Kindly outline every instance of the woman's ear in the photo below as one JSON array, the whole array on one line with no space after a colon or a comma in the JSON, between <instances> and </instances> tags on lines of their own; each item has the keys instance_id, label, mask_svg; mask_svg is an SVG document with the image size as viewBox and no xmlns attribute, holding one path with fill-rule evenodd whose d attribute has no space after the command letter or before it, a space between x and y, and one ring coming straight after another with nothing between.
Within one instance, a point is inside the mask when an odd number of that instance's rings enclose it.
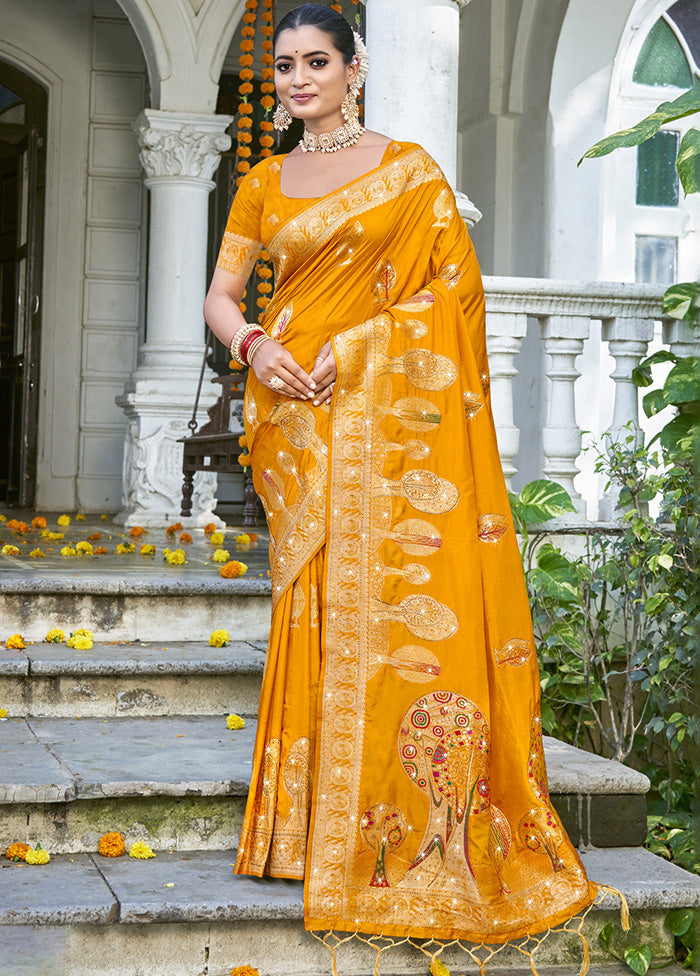
<instances>
[{"instance_id":1,"label":"woman's ear","mask_svg":"<svg viewBox=\"0 0 700 976\"><path fill-rule=\"evenodd\" d=\"M351 62L347 67L347 82L349 87L353 85L357 81L360 65L359 58L355 55Z\"/></svg>"}]
</instances>

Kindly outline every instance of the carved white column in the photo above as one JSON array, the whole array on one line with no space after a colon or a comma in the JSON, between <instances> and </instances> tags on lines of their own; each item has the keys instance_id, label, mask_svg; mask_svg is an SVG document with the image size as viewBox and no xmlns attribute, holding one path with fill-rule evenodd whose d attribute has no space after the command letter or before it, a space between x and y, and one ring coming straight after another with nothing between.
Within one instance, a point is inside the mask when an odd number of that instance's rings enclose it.
<instances>
[{"instance_id":1,"label":"carved white column","mask_svg":"<svg viewBox=\"0 0 700 976\"><path fill-rule=\"evenodd\" d=\"M588 316L552 315L543 318L544 350L551 360L546 374L549 378L547 424L543 432L543 445L545 457L544 472L546 476L562 485L569 494L579 515L585 515L585 502L574 486L574 478L580 472L575 462L581 451L582 433L577 421L575 411L575 382L581 374L576 366L576 359L582 353L584 340L589 337L590 323Z\"/></svg>"},{"instance_id":2,"label":"carved white column","mask_svg":"<svg viewBox=\"0 0 700 976\"><path fill-rule=\"evenodd\" d=\"M398 140L418 143L435 158L454 188L456 181L457 157L460 10L470 0L366 0L367 44L371 59L365 103L366 122L369 128L382 132ZM465 194L456 192L458 208L467 223L473 225L483 216Z\"/></svg>"},{"instance_id":3,"label":"carved white column","mask_svg":"<svg viewBox=\"0 0 700 976\"><path fill-rule=\"evenodd\" d=\"M140 158L147 175L145 182L151 193L146 340L139 352L139 363L118 401L130 420L124 449L123 508L115 520L122 524L165 525L179 518L182 483L182 447L176 440L186 435L195 396L204 347L203 301L205 294L209 194L214 185L211 178L220 161L220 153L231 145L225 130L232 121L229 116L173 113L146 109L134 123L141 151ZM200 473L196 475L191 525L217 520L211 511L215 503L216 475ZM200 403L200 422L217 396L205 376Z\"/></svg>"},{"instance_id":4,"label":"carved white column","mask_svg":"<svg viewBox=\"0 0 700 976\"><path fill-rule=\"evenodd\" d=\"M500 457L507 486L511 489L511 480L517 471L513 462L519 448L520 432L514 421L513 387L512 382L518 371L514 363L527 329L527 315L522 313L494 312L489 310L486 317L487 344L490 372L492 410L496 427Z\"/></svg>"}]
</instances>

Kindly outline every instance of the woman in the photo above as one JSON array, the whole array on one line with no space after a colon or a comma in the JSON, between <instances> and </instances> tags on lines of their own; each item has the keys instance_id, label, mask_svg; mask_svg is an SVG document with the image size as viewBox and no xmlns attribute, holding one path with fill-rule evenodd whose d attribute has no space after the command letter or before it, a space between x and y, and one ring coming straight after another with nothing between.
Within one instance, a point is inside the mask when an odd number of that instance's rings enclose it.
<instances>
[{"instance_id":1,"label":"woman","mask_svg":"<svg viewBox=\"0 0 700 976\"><path fill-rule=\"evenodd\" d=\"M279 126L293 116L305 122L304 140L293 152L258 163L244 179L234 201L205 309L207 322L238 359L250 365L244 412L255 485L268 517L272 568L273 616L261 701L252 781L236 867L238 873L305 879L306 928L498 943L555 926L590 904L595 892L549 801L539 718L539 682L528 603L491 417L481 277L467 232L441 170L421 148L361 129L355 108L366 56L345 20L328 8L306 3L280 21L274 39ZM260 330L246 325L238 308L248 276L263 244L274 261L276 289Z\"/></svg>"}]
</instances>

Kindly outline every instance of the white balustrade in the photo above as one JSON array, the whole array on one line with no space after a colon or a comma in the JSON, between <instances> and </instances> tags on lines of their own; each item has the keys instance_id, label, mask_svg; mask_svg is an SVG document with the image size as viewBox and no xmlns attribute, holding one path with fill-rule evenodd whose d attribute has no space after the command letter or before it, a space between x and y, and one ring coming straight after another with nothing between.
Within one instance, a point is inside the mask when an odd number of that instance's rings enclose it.
<instances>
[{"instance_id":1,"label":"white balustrade","mask_svg":"<svg viewBox=\"0 0 700 976\"><path fill-rule=\"evenodd\" d=\"M507 486L511 488L511 478L516 472L514 461L519 449L520 431L514 422L514 409L512 389L512 380L518 374L514 363L527 329L527 317L524 313L498 312L491 311L487 319L487 336L490 376L492 408L497 429L498 442L500 455Z\"/></svg>"}]
</instances>

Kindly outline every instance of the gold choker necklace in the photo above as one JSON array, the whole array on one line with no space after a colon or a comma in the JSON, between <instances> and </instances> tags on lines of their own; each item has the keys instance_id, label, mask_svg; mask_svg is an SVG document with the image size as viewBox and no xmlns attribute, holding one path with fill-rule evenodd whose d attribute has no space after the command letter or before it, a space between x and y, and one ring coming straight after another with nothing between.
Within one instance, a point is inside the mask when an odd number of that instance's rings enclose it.
<instances>
[{"instance_id":1,"label":"gold choker necklace","mask_svg":"<svg viewBox=\"0 0 700 976\"><path fill-rule=\"evenodd\" d=\"M314 135L305 128L303 137L299 144L303 152L314 152L319 151L323 153L334 152L355 145L366 129L356 119L352 119L331 132Z\"/></svg>"}]
</instances>

